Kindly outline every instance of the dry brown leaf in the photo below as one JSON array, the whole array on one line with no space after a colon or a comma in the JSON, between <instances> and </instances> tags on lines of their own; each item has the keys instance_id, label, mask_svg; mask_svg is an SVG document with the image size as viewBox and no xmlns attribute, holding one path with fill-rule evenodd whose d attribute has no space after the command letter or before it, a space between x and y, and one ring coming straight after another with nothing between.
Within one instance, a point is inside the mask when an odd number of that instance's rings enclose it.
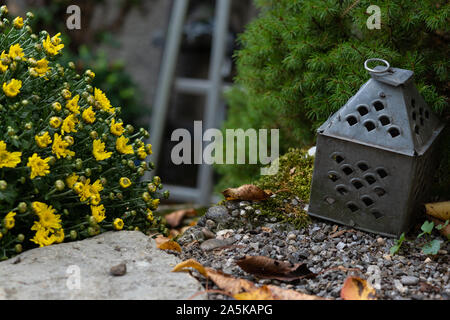
<instances>
[{"instance_id":1,"label":"dry brown leaf","mask_svg":"<svg viewBox=\"0 0 450 320\"><path fill-rule=\"evenodd\" d=\"M432 216L438 219L445 221L450 219L450 201L445 202L429 203L425 204L426 212L427 214Z\"/></svg>"},{"instance_id":2,"label":"dry brown leaf","mask_svg":"<svg viewBox=\"0 0 450 320\"><path fill-rule=\"evenodd\" d=\"M190 259L176 265L172 271L173 272L186 272L190 271L189 268L192 268L196 270L205 277L210 279L227 295L233 296L235 299L242 300L324 300L321 297L309 295L297 292L293 290L283 289L274 285L264 286L259 288L252 282L248 280L236 278L232 276L211 268L206 268L194 259Z\"/></svg>"},{"instance_id":3,"label":"dry brown leaf","mask_svg":"<svg viewBox=\"0 0 450 320\"><path fill-rule=\"evenodd\" d=\"M234 200L253 201L257 201L264 200L270 197L273 193L269 190L263 190L256 186L251 184L247 184L237 188L229 188L223 191L222 192L226 200Z\"/></svg>"},{"instance_id":4,"label":"dry brown leaf","mask_svg":"<svg viewBox=\"0 0 450 320\"><path fill-rule=\"evenodd\" d=\"M304 263L301 263L293 265L290 263L276 260L262 256L247 256L235 262L238 266L248 273L252 274L260 278L273 279L284 281L291 281L304 278L310 278L315 277L315 274L310 271Z\"/></svg>"},{"instance_id":5,"label":"dry brown leaf","mask_svg":"<svg viewBox=\"0 0 450 320\"><path fill-rule=\"evenodd\" d=\"M244 292L236 294L233 297L237 300L274 300L274 298L271 290L265 285L261 287L248 292Z\"/></svg>"},{"instance_id":6,"label":"dry brown leaf","mask_svg":"<svg viewBox=\"0 0 450 320\"><path fill-rule=\"evenodd\" d=\"M271 285L265 285L250 291L237 294L232 297L238 300L326 300L324 298L312 295L301 293L294 290L288 289L284 289L277 286Z\"/></svg>"},{"instance_id":7,"label":"dry brown leaf","mask_svg":"<svg viewBox=\"0 0 450 320\"><path fill-rule=\"evenodd\" d=\"M272 285L269 285L268 287L272 293L272 296L277 300L326 300L326 299L318 296L310 295L298 292L294 290L280 288L280 287Z\"/></svg>"},{"instance_id":8,"label":"dry brown leaf","mask_svg":"<svg viewBox=\"0 0 450 320\"><path fill-rule=\"evenodd\" d=\"M196 215L196 211L192 208L193 209L188 209L178 210L166 215L165 217L167 224L173 228L178 227L185 216L191 217Z\"/></svg>"},{"instance_id":9,"label":"dry brown leaf","mask_svg":"<svg viewBox=\"0 0 450 320\"><path fill-rule=\"evenodd\" d=\"M354 277L350 276L345 281L340 294L342 299L347 300L376 300L376 293L375 289L370 286L367 281L358 277Z\"/></svg>"},{"instance_id":10,"label":"dry brown leaf","mask_svg":"<svg viewBox=\"0 0 450 320\"><path fill-rule=\"evenodd\" d=\"M344 233L351 232L355 232L355 230L351 229L349 230L342 230L334 233L330 235L330 238L333 238L338 237L344 234Z\"/></svg>"},{"instance_id":11,"label":"dry brown leaf","mask_svg":"<svg viewBox=\"0 0 450 320\"><path fill-rule=\"evenodd\" d=\"M156 246L161 250L170 250L174 251L181 252L182 250L179 244L176 242L172 240L170 240L163 242Z\"/></svg>"},{"instance_id":12,"label":"dry brown leaf","mask_svg":"<svg viewBox=\"0 0 450 320\"><path fill-rule=\"evenodd\" d=\"M254 283L250 281L243 279L235 278L231 276L218 271L211 268L205 268L208 276L219 288L227 292L232 295L234 295L244 291L251 291L257 289Z\"/></svg>"},{"instance_id":13,"label":"dry brown leaf","mask_svg":"<svg viewBox=\"0 0 450 320\"><path fill-rule=\"evenodd\" d=\"M178 264L173 268L172 272L189 272L189 268L192 268L196 270L201 274L206 277L207 277L207 273L204 267L200 263L193 259L189 259Z\"/></svg>"},{"instance_id":14,"label":"dry brown leaf","mask_svg":"<svg viewBox=\"0 0 450 320\"><path fill-rule=\"evenodd\" d=\"M263 232L272 233L273 231L271 228L267 227L263 227L265 226L261 227L261 229Z\"/></svg>"},{"instance_id":15,"label":"dry brown leaf","mask_svg":"<svg viewBox=\"0 0 450 320\"><path fill-rule=\"evenodd\" d=\"M159 235L154 239L156 243L157 247L158 246L163 243L170 240L170 238L165 237L160 234L161 235Z\"/></svg>"}]
</instances>

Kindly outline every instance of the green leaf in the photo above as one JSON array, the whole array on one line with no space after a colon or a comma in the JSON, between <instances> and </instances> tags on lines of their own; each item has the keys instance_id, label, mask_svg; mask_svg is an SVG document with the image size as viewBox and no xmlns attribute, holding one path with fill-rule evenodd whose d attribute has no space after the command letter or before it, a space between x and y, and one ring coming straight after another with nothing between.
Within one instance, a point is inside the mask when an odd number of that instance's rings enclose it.
<instances>
[{"instance_id":1,"label":"green leaf","mask_svg":"<svg viewBox=\"0 0 450 320\"><path fill-rule=\"evenodd\" d=\"M425 221L421 227L421 229L424 233L431 234L432 231L434 226L434 222Z\"/></svg>"},{"instance_id":2,"label":"green leaf","mask_svg":"<svg viewBox=\"0 0 450 320\"><path fill-rule=\"evenodd\" d=\"M422 251L425 255L426 254L436 255L440 249L442 241L436 239L434 240L433 240L423 246Z\"/></svg>"},{"instance_id":3,"label":"green leaf","mask_svg":"<svg viewBox=\"0 0 450 320\"><path fill-rule=\"evenodd\" d=\"M445 224L441 225L443 224L441 224L435 227L437 230L441 230L442 229L448 225L450 220L446 220Z\"/></svg>"},{"instance_id":4,"label":"green leaf","mask_svg":"<svg viewBox=\"0 0 450 320\"><path fill-rule=\"evenodd\" d=\"M395 255L399 251L400 247L399 245L395 245L390 248L390 253L391 255Z\"/></svg>"}]
</instances>

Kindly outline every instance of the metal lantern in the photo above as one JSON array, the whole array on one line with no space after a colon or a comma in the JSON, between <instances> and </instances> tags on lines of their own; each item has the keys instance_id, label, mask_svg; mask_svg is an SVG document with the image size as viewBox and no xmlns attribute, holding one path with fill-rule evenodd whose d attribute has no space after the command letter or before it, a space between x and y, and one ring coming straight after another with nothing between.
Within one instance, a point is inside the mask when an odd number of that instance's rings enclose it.
<instances>
[{"instance_id":1,"label":"metal lantern","mask_svg":"<svg viewBox=\"0 0 450 320\"><path fill-rule=\"evenodd\" d=\"M310 215L357 228L363 230L389 236L397 236L406 231L414 224L420 212L420 206L427 196L433 174L438 166L438 158L436 144L444 126L426 104L412 81L413 71L390 67L387 61L379 59L368 59L364 65L372 77L340 110L333 115L318 129L317 146L309 209ZM382 62L386 65L369 69L368 65L370 61Z\"/></svg>"}]
</instances>

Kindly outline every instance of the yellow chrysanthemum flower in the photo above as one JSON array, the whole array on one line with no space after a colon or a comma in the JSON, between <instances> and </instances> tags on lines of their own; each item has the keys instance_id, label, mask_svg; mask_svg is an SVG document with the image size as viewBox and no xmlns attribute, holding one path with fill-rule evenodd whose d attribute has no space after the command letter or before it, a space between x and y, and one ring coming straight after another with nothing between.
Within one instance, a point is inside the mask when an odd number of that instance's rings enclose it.
<instances>
[{"instance_id":1,"label":"yellow chrysanthemum flower","mask_svg":"<svg viewBox=\"0 0 450 320\"><path fill-rule=\"evenodd\" d=\"M15 218L16 213L11 211L5 216L4 220L4 224L5 228L9 230L12 229L15 225Z\"/></svg>"},{"instance_id":2,"label":"yellow chrysanthemum flower","mask_svg":"<svg viewBox=\"0 0 450 320\"><path fill-rule=\"evenodd\" d=\"M99 223L103 221L106 218L104 205L96 206L92 206L91 204L91 209L92 215L95 219L97 223Z\"/></svg>"},{"instance_id":3,"label":"yellow chrysanthemum flower","mask_svg":"<svg viewBox=\"0 0 450 320\"><path fill-rule=\"evenodd\" d=\"M24 23L23 18L21 17L17 17L13 20L13 24L16 29L21 29L23 27Z\"/></svg>"},{"instance_id":4,"label":"yellow chrysanthemum flower","mask_svg":"<svg viewBox=\"0 0 450 320\"><path fill-rule=\"evenodd\" d=\"M112 156L112 152L106 152L105 149L105 143L100 140L101 139L95 139L93 143L93 154L95 158L97 161L101 161L109 158Z\"/></svg>"},{"instance_id":5,"label":"yellow chrysanthemum flower","mask_svg":"<svg viewBox=\"0 0 450 320\"><path fill-rule=\"evenodd\" d=\"M137 154L140 160L145 160L145 159L147 156L147 154L145 150L145 146L141 146L143 147L138 148Z\"/></svg>"},{"instance_id":6,"label":"yellow chrysanthemum flower","mask_svg":"<svg viewBox=\"0 0 450 320\"><path fill-rule=\"evenodd\" d=\"M31 172L30 179L33 179L38 176L44 176L50 173L50 167L48 163L50 160L50 158L43 159L38 156L38 154L34 153L32 157L29 157L28 161L27 166L31 168Z\"/></svg>"},{"instance_id":7,"label":"yellow chrysanthemum flower","mask_svg":"<svg viewBox=\"0 0 450 320\"><path fill-rule=\"evenodd\" d=\"M95 206L99 205L101 201L101 198L100 194L95 194L90 197L90 204Z\"/></svg>"},{"instance_id":8,"label":"yellow chrysanthemum flower","mask_svg":"<svg viewBox=\"0 0 450 320\"><path fill-rule=\"evenodd\" d=\"M6 149L6 145L4 141L0 141L0 168L5 168L3 167L10 168L14 168L21 162L21 158L20 158L22 154L21 152L8 152Z\"/></svg>"},{"instance_id":9,"label":"yellow chrysanthemum flower","mask_svg":"<svg viewBox=\"0 0 450 320\"><path fill-rule=\"evenodd\" d=\"M152 207L156 210L158 208L160 201L160 199L155 199L153 200L152 201Z\"/></svg>"},{"instance_id":10,"label":"yellow chrysanthemum flower","mask_svg":"<svg viewBox=\"0 0 450 320\"><path fill-rule=\"evenodd\" d=\"M65 158L69 155L72 156L76 155L74 154L76 153L66 148L70 145L68 143L62 139L62 138L59 134L55 133L53 141L52 152L56 155L59 160L61 157Z\"/></svg>"},{"instance_id":11,"label":"yellow chrysanthemum flower","mask_svg":"<svg viewBox=\"0 0 450 320\"><path fill-rule=\"evenodd\" d=\"M45 148L52 143L52 141L51 137L48 132L45 132L44 134L40 136L36 135L35 138L36 144L41 148Z\"/></svg>"},{"instance_id":12,"label":"yellow chrysanthemum flower","mask_svg":"<svg viewBox=\"0 0 450 320\"><path fill-rule=\"evenodd\" d=\"M9 56L13 61L16 57L20 57L23 61L25 55L22 48L21 47L18 43L11 46L10 47L9 52Z\"/></svg>"},{"instance_id":13,"label":"yellow chrysanthemum flower","mask_svg":"<svg viewBox=\"0 0 450 320\"><path fill-rule=\"evenodd\" d=\"M76 124L78 123L78 119L77 119L75 114L71 114L65 118L62 125L61 130L61 132L62 134L76 132L78 131L75 129Z\"/></svg>"},{"instance_id":14,"label":"yellow chrysanthemum flower","mask_svg":"<svg viewBox=\"0 0 450 320\"><path fill-rule=\"evenodd\" d=\"M117 136L121 136L122 135L124 131L123 124L122 122L118 123L115 122L115 119L112 119L111 122L110 129L111 133Z\"/></svg>"},{"instance_id":15,"label":"yellow chrysanthemum flower","mask_svg":"<svg viewBox=\"0 0 450 320\"><path fill-rule=\"evenodd\" d=\"M114 109L111 104L109 99L106 96L100 89L96 88L94 90L94 97L96 101L96 105L97 107L110 113L114 113L115 110Z\"/></svg>"},{"instance_id":16,"label":"yellow chrysanthemum flower","mask_svg":"<svg viewBox=\"0 0 450 320\"><path fill-rule=\"evenodd\" d=\"M40 77L44 76L51 68L48 66L49 62L44 58L42 59L37 61L35 67L31 68L32 71L33 69L35 73Z\"/></svg>"},{"instance_id":17,"label":"yellow chrysanthemum flower","mask_svg":"<svg viewBox=\"0 0 450 320\"><path fill-rule=\"evenodd\" d=\"M116 141L116 150L122 154L135 154L131 145L127 145L129 139L123 136L120 136Z\"/></svg>"},{"instance_id":18,"label":"yellow chrysanthemum flower","mask_svg":"<svg viewBox=\"0 0 450 320\"><path fill-rule=\"evenodd\" d=\"M60 215L56 215L55 213L56 211L53 207L41 202L33 202L32 207L35 213L39 218L39 223L42 227L47 228L55 229L56 230L61 228L61 220Z\"/></svg>"},{"instance_id":19,"label":"yellow chrysanthemum flower","mask_svg":"<svg viewBox=\"0 0 450 320\"><path fill-rule=\"evenodd\" d=\"M126 188L130 187L132 183L130 179L126 177L122 177L119 182L122 188Z\"/></svg>"},{"instance_id":20,"label":"yellow chrysanthemum flower","mask_svg":"<svg viewBox=\"0 0 450 320\"><path fill-rule=\"evenodd\" d=\"M56 241L55 237L53 234L49 235L52 231L52 229L46 228L42 226L39 222L34 222L34 224L31 230L35 230L36 232L35 236L31 239L29 240L35 243L41 247L43 247L51 245Z\"/></svg>"},{"instance_id":21,"label":"yellow chrysanthemum flower","mask_svg":"<svg viewBox=\"0 0 450 320\"><path fill-rule=\"evenodd\" d=\"M74 187L75 191L79 193L80 199L82 202L89 200L93 196L98 196L100 199L100 193L103 189L103 185L101 184L100 180L95 181L91 186L90 181L90 179L87 179L85 183L76 183ZM76 190L79 189L79 192Z\"/></svg>"},{"instance_id":22,"label":"yellow chrysanthemum flower","mask_svg":"<svg viewBox=\"0 0 450 320\"><path fill-rule=\"evenodd\" d=\"M153 222L154 221L154 217L153 212L149 209L147 209L147 215L146 217L149 222Z\"/></svg>"},{"instance_id":23,"label":"yellow chrysanthemum flower","mask_svg":"<svg viewBox=\"0 0 450 320\"><path fill-rule=\"evenodd\" d=\"M62 123L62 119L59 117L51 117L50 122L49 122L51 127L55 129L60 127Z\"/></svg>"},{"instance_id":24,"label":"yellow chrysanthemum flower","mask_svg":"<svg viewBox=\"0 0 450 320\"><path fill-rule=\"evenodd\" d=\"M42 43L45 50L49 55L54 56L58 54L64 48L64 44L61 44L61 39L59 38L61 34L62 33L58 33L58 34L51 38L48 34L47 37Z\"/></svg>"},{"instance_id":25,"label":"yellow chrysanthemum flower","mask_svg":"<svg viewBox=\"0 0 450 320\"><path fill-rule=\"evenodd\" d=\"M9 66L7 64L3 64L3 63L5 60L9 60L9 56L4 50L1 54L0 59L0 71L3 73L7 70Z\"/></svg>"},{"instance_id":26,"label":"yellow chrysanthemum flower","mask_svg":"<svg viewBox=\"0 0 450 320\"><path fill-rule=\"evenodd\" d=\"M69 177L66 178L66 183L69 188L72 189L76 182L78 181L79 177L76 173L72 173Z\"/></svg>"},{"instance_id":27,"label":"yellow chrysanthemum flower","mask_svg":"<svg viewBox=\"0 0 450 320\"><path fill-rule=\"evenodd\" d=\"M58 229L54 234L56 244L57 243L62 243L64 241L65 237L64 230L62 228Z\"/></svg>"},{"instance_id":28,"label":"yellow chrysanthemum flower","mask_svg":"<svg viewBox=\"0 0 450 320\"><path fill-rule=\"evenodd\" d=\"M80 108L78 104L80 97L81 96L77 95L70 100L68 100L66 104L66 108L71 111L71 112L75 114L79 114L80 112L79 110Z\"/></svg>"},{"instance_id":29,"label":"yellow chrysanthemum flower","mask_svg":"<svg viewBox=\"0 0 450 320\"><path fill-rule=\"evenodd\" d=\"M122 219L118 218L116 218L113 223L114 229L117 230L122 230L124 226L124 223Z\"/></svg>"},{"instance_id":30,"label":"yellow chrysanthemum flower","mask_svg":"<svg viewBox=\"0 0 450 320\"><path fill-rule=\"evenodd\" d=\"M85 122L89 124L90 124L94 123L96 119L95 117L96 113L93 110L91 105L90 107L84 110L82 114L82 117Z\"/></svg>"},{"instance_id":31,"label":"yellow chrysanthemum flower","mask_svg":"<svg viewBox=\"0 0 450 320\"><path fill-rule=\"evenodd\" d=\"M22 81L20 80L12 79L7 83L3 83L3 90L6 96L10 97L14 97L18 95L20 92L21 87L22 89Z\"/></svg>"}]
</instances>

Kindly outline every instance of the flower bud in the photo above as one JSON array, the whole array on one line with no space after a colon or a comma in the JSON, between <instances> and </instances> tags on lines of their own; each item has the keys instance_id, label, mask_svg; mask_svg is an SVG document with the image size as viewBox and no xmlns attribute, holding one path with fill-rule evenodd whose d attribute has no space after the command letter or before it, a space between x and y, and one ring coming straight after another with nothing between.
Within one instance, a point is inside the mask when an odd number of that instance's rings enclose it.
<instances>
[{"instance_id":1,"label":"flower bud","mask_svg":"<svg viewBox=\"0 0 450 320\"><path fill-rule=\"evenodd\" d=\"M95 131L91 131L90 133L90 137L93 139L98 139L98 133Z\"/></svg>"},{"instance_id":2,"label":"flower bud","mask_svg":"<svg viewBox=\"0 0 450 320\"><path fill-rule=\"evenodd\" d=\"M6 181L4 180L0 180L0 191L4 191L6 190L8 185Z\"/></svg>"},{"instance_id":3,"label":"flower bud","mask_svg":"<svg viewBox=\"0 0 450 320\"><path fill-rule=\"evenodd\" d=\"M23 249L21 244L17 244L16 243L15 248L16 253L21 253Z\"/></svg>"},{"instance_id":4,"label":"flower bud","mask_svg":"<svg viewBox=\"0 0 450 320\"><path fill-rule=\"evenodd\" d=\"M49 158L49 162L48 162L52 167L56 162L56 158L54 156L50 156Z\"/></svg>"},{"instance_id":5,"label":"flower bud","mask_svg":"<svg viewBox=\"0 0 450 320\"><path fill-rule=\"evenodd\" d=\"M57 180L55 183L55 188L59 191L63 191L65 188L65 183L61 180Z\"/></svg>"},{"instance_id":6,"label":"flower bud","mask_svg":"<svg viewBox=\"0 0 450 320\"><path fill-rule=\"evenodd\" d=\"M126 130L128 134L133 134L134 130L134 127L131 125L129 124L126 126Z\"/></svg>"},{"instance_id":7,"label":"flower bud","mask_svg":"<svg viewBox=\"0 0 450 320\"><path fill-rule=\"evenodd\" d=\"M92 170L90 168L86 168L84 171L84 174L88 177L90 177L92 173Z\"/></svg>"},{"instance_id":8,"label":"flower bud","mask_svg":"<svg viewBox=\"0 0 450 320\"><path fill-rule=\"evenodd\" d=\"M76 240L77 238L77 232L75 230L71 230L70 232L70 236L71 240Z\"/></svg>"},{"instance_id":9,"label":"flower bud","mask_svg":"<svg viewBox=\"0 0 450 320\"><path fill-rule=\"evenodd\" d=\"M25 236L23 234L19 234L17 237L17 241L22 242L25 240Z\"/></svg>"},{"instance_id":10,"label":"flower bud","mask_svg":"<svg viewBox=\"0 0 450 320\"><path fill-rule=\"evenodd\" d=\"M24 202L20 202L18 206L18 209L20 213L24 213L26 212L28 208L27 209L27 204Z\"/></svg>"},{"instance_id":11,"label":"flower bud","mask_svg":"<svg viewBox=\"0 0 450 320\"><path fill-rule=\"evenodd\" d=\"M70 91L66 89L63 89L61 92L62 97L67 100L71 98L72 95Z\"/></svg>"},{"instance_id":12,"label":"flower bud","mask_svg":"<svg viewBox=\"0 0 450 320\"><path fill-rule=\"evenodd\" d=\"M82 168L83 163L82 159L78 158L75 161L75 167L77 170L81 170Z\"/></svg>"}]
</instances>

